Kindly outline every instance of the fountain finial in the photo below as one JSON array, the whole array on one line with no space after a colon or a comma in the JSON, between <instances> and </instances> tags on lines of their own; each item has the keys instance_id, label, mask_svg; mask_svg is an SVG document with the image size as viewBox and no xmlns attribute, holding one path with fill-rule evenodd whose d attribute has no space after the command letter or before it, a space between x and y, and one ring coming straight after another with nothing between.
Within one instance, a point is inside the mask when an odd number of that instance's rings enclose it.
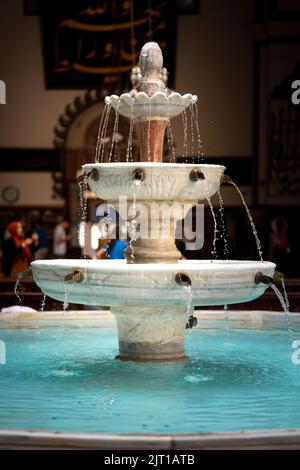
<instances>
[{"instance_id":1,"label":"fountain finial","mask_svg":"<svg viewBox=\"0 0 300 470\"><path fill-rule=\"evenodd\" d=\"M159 43L153 42L147 42L142 48L139 59L139 66L141 69L143 76L154 73L158 75L163 66L163 57L161 49L158 44Z\"/></svg>"},{"instance_id":2,"label":"fountain finial","mask_svg":"<svg viewBox=\"0 0 300 470\"><path fill-rule=\"evenodd\" d=\"M139 66L141 70L142 75L141 90L145 92L151 97L156 91L166 92L166 87L164 82L161 78L161 73L163 66L163 57L161 49L157 42L147 42L143 47L140 54L139 61Z\"/></svg>"},{"instance_id":3,"label":"fountain finial","mask_svg":"<svg viewBox=\"0 0 300 470\"><path fill-rule=\"evenodd\" d=\"M163 65L163 56L160 46L155 42L148 42L143 47L140 54L138 66L133 67L131 74L131 81L134 88L128 93L123 93L121 96L113 95L105 97L105 103L113 107L120 115L137 120L158 120L156 119L166 120L174 117L178 115L191 105L197 103L197 96L187 93L182 95L167 88L166 84L168 77L168 71Z\"/></svg>"}]
</instances>

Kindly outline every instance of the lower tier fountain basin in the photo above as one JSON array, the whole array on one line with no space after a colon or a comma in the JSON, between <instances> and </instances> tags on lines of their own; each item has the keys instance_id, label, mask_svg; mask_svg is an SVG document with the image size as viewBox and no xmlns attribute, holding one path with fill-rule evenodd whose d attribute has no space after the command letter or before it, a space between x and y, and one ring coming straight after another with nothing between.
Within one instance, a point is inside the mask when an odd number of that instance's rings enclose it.
<instances>
[{"instance_id":1,"label":"lower tier fountain basin","mask_svg":"<svg viewBox=\"0 0 300 470\"><path fill-rule=\"evenodd\" d=\"M145 361L180 361L185 359L184 340L187 321L192 313L192 306L235 304L252 300L263 294L267 285L255 283L255 276L257 272L273 277L275 264L267 262L227 261L182 261L177 264L128 264L124 261L100 260L45 260L31 263L34 280L45 294L63 302L72 302L81 304L110 306L117 320L119 345L119 358L124 360ZM185 286L178 282L178 276L185 281ZM191 283L191 288L188 287L187 280Z\"/></svg>"},{"instance_id":2,"label":"lower tier fountain basin","mask_svg":"<svg viewBox=\"0 0 300 470\"><path fill-rule=\"evenodd\" d=\"M118 361L114 359L118 349L115 322L112 316L106 312L53 312L22 314L5 314L0 317L0 339L6 343L6 364L0 365L0 448L73 448L136 449L283 448L300 448L300 410L297 406L300 392L300 366L293 363L288 331L282 314L267 312L229 312L227 321L223 318L224 312L207 311L197 313L199 325L186 336L186 349L190 359L181 363L147 364ZM300 316L295 314L291 316L298 338L300 331Z\"/></svg>"},{"instance_id":3,"label":"lower tier fountain basin","mask_svg":"<svg viewBox=\"0 0 300 470\"><path fill-rule=\"evenodd\" d=\"M146 361L180 361L186 358L184 343L187 320L192 315L193 305L199 306L233 304L252 300L262 295L267 286L255 282L256 273L261 272L272 277L276 266L268 262L222 261L184 261L174 264L128 264L124 261L72 260L48 260L46 261L36 261L31 264L34 279L45 294L61 301L93 305L111 306L111 310L117 321L119 348L118 357L123 360ZM192 286L188 288L187 280ZM182 286L182 278L186 283Z\"/></svg>"},{"instance_id":4,"label":"lower tier fountain basin","mask_svg":"<svg viewBox=\"0 0 300 470\"><path fill-rule=\"evenodd\" d=\"M93 260L73 259L57 260L48 260L34 261L31 265L34 280L44 293L53 298L64 302L65 298L70 302L87 305L120 306L162 306L169 305L186 306L186 296L182 287L176 281L176 274L181 273L187 274L191 280L192 290L192 306L207 306L242 303L256 299L263 294L267 287L265 284L255 284L255 276L258 271L273 278L276 264L269 262L208 260L182 261L172 264L128 264L123 260ZM82 274L80 282L64 281L66 276L80 270Z\"/></svg>"}]
</instances>

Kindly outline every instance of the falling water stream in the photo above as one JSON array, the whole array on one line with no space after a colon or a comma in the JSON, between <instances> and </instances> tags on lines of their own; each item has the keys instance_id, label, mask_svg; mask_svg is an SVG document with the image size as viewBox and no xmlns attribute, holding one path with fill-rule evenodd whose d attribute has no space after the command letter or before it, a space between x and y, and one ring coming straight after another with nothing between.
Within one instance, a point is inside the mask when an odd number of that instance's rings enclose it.
<instances>
[{"instance_id":1,"label":"falling water stream","mask_svg":"<svg viewBox=\"0 0 300 470\"><path fill-rule=\"evenodd\" d=\"M193 314L192 297L192 286L187 283L182 283L181 286L183 290L186 303L186 309L184 314L186 325L190 324L189 323L189 318L194 315Z\"/></svg>"},{"instance_id":2,"label":"falling water stream","mask_svg":"<svg viewBox=\"0 0 300 470\"><path fill-rule=\"evenodd\" d=\"M188 109L189 109L190 119L191 138L191 155L194 155L195 150L194 147L194 142L195 138L194 133L194 123L195 119L194 114L193 105L191 102L191 104Z\"/></svg>"},{"instance_id":3,"label":"falling water stream","mask_svg":"<svg viewBox=\"0 0 300 470\"><path fill-rule=\"evenodd\" d=\"M21 307L23 306L22 292L21 289L20 279L18 278L17 277L14 288L14 293L18 299L19 302Z\"/></svg>"},{"instance_id":4,"label":"falling water stream","mask_svg":"<svg viewBox=\"0 0 300 470\"><path fill-rule=\"evenodd\" d=\"M197 136L197 149L199 156L201 156L204 161L203 155L204 157L204 155L202 151L202 143L199 126L198 115L198 107L196 103L193 103L192 106L191 110L192 112L192 119L194 120Z\"/></svg>"},{"instance_id":5,"label":"falling water stream","mask_svg":"<svg viewBox=\"0 0 300 470\"><path fill-rule=\"evenodd\" d=\"M119 117L119 111L120 99L115 110L115 119L114 123L113 132L112 138L110 151L109 158L109 162L115 161L116 152L117 140L117 136Z\"/></svg>"},{"instance_id":6,"label":"falling water stream","mask_svg":"<svg viewBox=\"0 0 300 470\"><path fill-rule=\"evenodd\" d=\"M107 113L108 105L106 104L105 106L102 114L101 117L98 130L96 147L95 152L95 162L98 163L99 163L100 152L101 148L101 143L103 130L106 114Z\"/></svg>"},{"instance_id":7,"label":"falling water stream","mask_svg":"<svg viewBox=\"0 0 300 470\"><path fill-rule=\"evenodd\" d=\"M210 197L208 195L207 199L210 209L213 218L214 224L214 229L213 244L213 248L211 252L213 258L216 258L217 254L216 246L217 238L217 233L218 231L217 226L217 222L213 207L211 201Z\"/></svg>"},{"instance_id":8,"label":"falling water stream","mask_svg":"<svg viewBox=\"0 0 300 470\"><path fill-rule=\"evenodd\" d=\"M110 224L112 220L110 210L111 208L109 204L107 204L103 219L103 221L105 225L105 238L109 240L110 239L112 235L110 232ZM108 258L110 257L109 252L107 249L105 252L105 256Z\"/></svg>"},{"instance_id":9,"label":"falling water stream","mask_svg":"<svg viewBox=\"0 0 300 470\"><path fill-rule=\"evenodd\" d=\"M111 106L109 105L107 109L103 126L103 129L101 137L100 148L99 152L100 154L100 160L102 164L104 161L105 145L109 140L106 136L109 119L110 114L111 110Z\"/></svg>"},{"instance_id":10,"label":"falling water stream","mask_svg":"<svg viewBox=\"0 0 300 470\"><path fill-rule=\"evenodd\" d=\"M224 305L224 316L225 328L228 329L229 327L228 323L229 323L228 309L228 305Z\"/></svg>"},{"instance_id":11,"label":"falling water stream","mask_svg":"<svg viewBox=\"0 0 300 470\"><path fill-rule=\"evenodd\" d=\"M280 291L271 280L268 284L274 292L278 299L282 307L287 322L289 335L292 345L295 340L295 334L291 321L289 313L289 306L284 297Z\"/></svg>"},{"instance_id":12,"label":"falling water stream","mask_svg":"<svg viewBox=\"0 0 300 470\"><path fill-rule=\"evenodd\" d=\"M69 306L68 299L74 284L74 281L65 282L63 279L62 281L64 284L64 300L62 306L62 320L60 324L60 330L61 334L58 336L60 337L64 334L65 324L65 313L68 309Z\"/></svg>"},{"instance_id":13,"label":"falling water stream","mask_svg":"<svg viewBox=\"0 0 300 470\"><path fill-rule=\"evenodd\" d=\"M206 179L205 179L201 181L203 181L205 185L207 196L206 198L208 202L211 213L213 218L214 224L213 244L213 248L211 252L213 258L216 258L217 254L216 246L218 230L217 226L217 222L216 217L211 200L210 198L208 185ZM200 182L199 179L198 182Z\"/></svg>"},{"instance_id":14,"label":"falling water stream","mask_svg":"<svg viewBox=\"0 0 300 470\"><path fill-rule=\"evenodd\" d=\"M129 134L127 146L126 157L126 161L128 164L129 160L131 163L133 160L133 136L134 124L134 120L131 116L130 120L129 129Z\"/></svg>"},{"instance_id":15,"label":"falling water stream","mask_svg":"<svg viewBox=\"0 0 300 470\"><path fill-rule=\"evenodd\" d=\"M103 219L106 227L106 235L105 235L107 239L110 239L111 234L110 233L110 225L112 220L111 215L110 205L107 205L107 210L106 208L105 214Z\"/></svg>"},{"instance_id":16,"label":"falling water stream","mask_svg":"<svg viewBox=\"0 0 300 470\"><path fill-rule=\"evenodd\" d=\"M64 282L64 293L65 293L63 305L63 312L65 312L68 308L69 304L68 303L68 299L71 292L73 286L73 282L70 283Z\"/></svg>"},{"instance_id":17,"label":"falling water stream","mask_svg":"<svg viewBox=\"0 0 300 470\"><path fill-rule=\"evenodd\" d=\"M23 299L21 283L20 281L23 276L25 275L26 271L24 272L20 272L16 280L14 288L14 293L16 296L19 302L22 311L23 303ZM42 293L43 295L39 311L42 312L44 311L47 295L44 293ZM41 320L38 320L38 324L40 321Z\"/></svg>"},{"instance_id":18,"label":"falling water stream","mask_svg":"<svg viewBox=\"0 0 300 470\"><path fill-rule=\"evenodd\" d=\"M136 218L137 216L136 205L137 197L139 193L141 186L141 180L137 179L134 179L132 183L133 202L131 207L130 210L131 213L128 225L129 245L129 249L128 251L130 255L131 261L133 264L134 260L134 248L133 243L136 239L136 231L137 223L138 223Z\"/></svg>"},{"instance_id":19,"label":"falling water stream","mask_svg":"<svg viewBox=\"0 0 300 470\"><path fill-rule=\"evenodd\" d=\"M282 274L281 280L281 284L283 292L285 303L288 310L289 310L290 307L288 298L286 289L284 276Z\"/></svg>"},{"instance_id":20,"label":"falling water stream","mask_svg":"<svg viewBox=\"0 0 300 470\"><path fill-rule=\"evenodd\" d=\"M254 222L252 216L241 191L237 185L231 180L228 182L233 185L239 194L248 216L249 221L252 228L253 233L255 240L257 249L260 259L260 261L263 261L263 257L261 245Z\"/></svg>"},{"instance_id":21,"label":"falling water stream","mask_svg":"<svg viewBox=\"0 0 300 470\"><path fill-rule=\"evenodd\" d=\"M117 123L115 132L114 137L114 147L113 158L113 162L117 162L118 160L118 144L120 139L120 135L118 131L119 129L119 120L120 116L118 111L116 111L116 123Z\"/></svg>"},{"instance_id":22,"label":"falling water stream","mask_svg":"<svg viewBox=\"0 0 300 470\"><path fill-rule=\"evenodd\" d=\"M220 189L218 189L219 207L219 211L221 226L221 231L220 238L223 240L224 244L224 248L223 253L226 260L230 259L229 258L229 251L227 235L227 231L225 226L224 215L224 202L221 194Z\"/></svg>"},{"instance_id":23,"label":"falling water stream","mask_svg":"<svg viewBox=\"0 0 300 470\"><path fill-rule=\"evenodd\" d=\"M41 313L42 312L44 311L47 297L47 296L44 292L42 299L42 300L40 308Z\"/></svg>"},{"instance_id":24,"label":"falling water stream","mask_svg":"<svg viewBox=\"0 0 300 470\"><path fill-rule=\"evenodd\" d=\"M171 122L172 121L168 120L167 129L167 135L168 145L170 150L171 158L170 156L170 161L171 163L175 163L176 159L175 151L174 140L172 131Z\"/></svg>"},{"instance_id":25,"label":"falling water stream","mask_svg":"<svg viewBox=\"0 0 300 470\"><path fill-rule=\"evenodd\" d=\"M39 311L42 312L44 312L45 306L47 295L44 293L42 293L43 295ZM41 328L42 318L40 317L38 317L37 323L35 327L35 328L37 331L38 329L37 334L40 334L40 326Z\"/></svg>"},{"instance_id":26,"label":"falling water stream","mask_svg":"<svg viewBox=\"0 0 300 470\"><path fill-rule=\"evenodd\" d=\"M79 188L79 199L80 205L79 210L80 218L80 222L78 230L78 239L81 240L83 248L83 257L86 258L85 243L85 236L87 217L87 198L86 194L88 190L88 178L86 174L84 174L84 178L83 180L78 182Z\"/></svg>"},{"instance_id":27,"label":"falling water stream","mask_svg":"<svg viewBox=\"0 0 300 470\"><path fill-rule=\"evenodd\" d=\"M186 163L188 160L188 145L187 122L187 114L185 110L182 113L183 132L184 141L183 142L183 153Z\"/></svg>"}]
</instances>

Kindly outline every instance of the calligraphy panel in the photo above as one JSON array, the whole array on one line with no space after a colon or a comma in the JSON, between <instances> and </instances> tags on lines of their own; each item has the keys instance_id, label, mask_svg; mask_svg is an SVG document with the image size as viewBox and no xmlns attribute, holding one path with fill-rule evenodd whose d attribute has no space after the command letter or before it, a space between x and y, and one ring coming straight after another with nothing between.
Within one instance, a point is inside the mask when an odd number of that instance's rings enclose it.
<instances>
[{"instance_id":1,"label":"calligraphy panel","mask_svg":"<svg viewBox=\"0 0 300 470\"><path fill-rule=\"evenodd\" d=\"M137 64L139 53L143 44L151 40L158 42L163 51L165 64L169 72L169 82L173 87L174 81L174 71L176 28L176 9L172 0L106 0L72 0L72 2L64 2L57 0L44 0L42 4L42 25L45 63L46 89L82 89L100 87L110 90L122 90L130 88L130 72L133 66Z\"/></svg>"}]
</instances>

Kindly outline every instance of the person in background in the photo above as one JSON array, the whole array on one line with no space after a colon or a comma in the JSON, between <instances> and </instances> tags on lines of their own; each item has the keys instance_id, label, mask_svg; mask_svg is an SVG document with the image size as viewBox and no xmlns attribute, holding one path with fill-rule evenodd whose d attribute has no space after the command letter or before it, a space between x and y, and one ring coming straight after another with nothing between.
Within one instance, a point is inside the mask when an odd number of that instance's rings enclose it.
<instances>
[{"instance_id":1,"label":"person in background","mask_svg":"<svg viewBox=\"0 0 300 470\"><path fill-rule=\"evenodd\" d=\"M68 245L68 241L70 241L71 237L67 232L70 226L70 224L67 220L63 219L61 219L57 224L54 229L53 240L53 253L54 257L59 258L63 258L66 256L67 252Z\"/></svg>"},{"instance_id":2,"label":"person in background","mask_svg":"<svg viewBox=\"0 0 300 470\"><path fill-rule=\"evenodd\" d=\"M37 260L41 260L46 259L48 251L48 237L47 232L43 224L43 220L41 218L37 219L34 225L33 232L33 233L37 233L37 234L39 238L39 242L38 247L34 254L34 259Z\"/></svg>"},{"instance_id":3,"label":"person in background","mask_svg":"<svg viewBox=\"0 0 300 470\"><path fill-rule=\"evenodd\" d=\"M116 239L111 239L108 243L98 250L97 254L97 258L100 259L124 259L125 255L124 251L128 246L128 242L124 240Z\"/></svg>"},{"instance_id":4,"label":"person in background","mask_svg":"<svg viewBox=\"0 0 300 470\"><path fill-rule=\"evenodd\" d=\"M28 269L29 265L32 260L32 254L38 246L38 235L33 233L31 237L25 238L24 235L22 223L18 221L14 221L9 224L7 228L11 236L4 241L3 246L3 269L4 275L12 278L16 278L19 272Z\"/></svg>"},{"instance_id":5,"label":"person in background","mask_svg":"<svg viewBox=\"0 0 300 470\"><path fill-rule=\"evenodd\" d=\"M12 222L21 222L21 219L17 217L12 217L14 218L9 218L9 221L8 219L7 224L3 233L2 240L4 241L10 238L11 238L11 234L8 228L9 224Z\"/></svg>"},{"instance_id":6,"label":"person in background","mask_svg":"<svg viewBox=\"0 0 300 470\"><path fill-rule=\"evenodd\" d=\"M109 212L109 222L105 222L107 214L105 214L102 220L106 226L104 232L109 237L106 239L104 244L99 241L99 245L100 247L96 255L98 259L124 259L125 255L124 251L128 246L128 241L120 238L120 216L118 212L111 209Z\"/></svg>"}]
</instances>

